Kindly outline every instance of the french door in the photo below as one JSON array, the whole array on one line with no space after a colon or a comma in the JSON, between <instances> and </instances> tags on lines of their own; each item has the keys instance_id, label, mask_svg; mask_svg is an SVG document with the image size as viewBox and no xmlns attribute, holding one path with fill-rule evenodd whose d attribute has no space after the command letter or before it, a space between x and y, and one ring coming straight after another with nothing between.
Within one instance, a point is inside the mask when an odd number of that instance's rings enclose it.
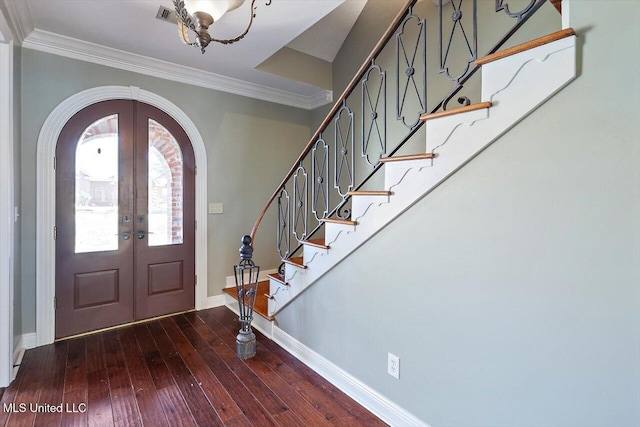
<instances>
[{"instance_id":1,"label":"french door","mask_svg":"<svg viewBox=\"0 0 640 427\"><path fill-rule=\"evenodd\" d=\"M165 113L147 104L126 100L114 100L97 103L81 110L64 127L58 140L56 153L56 338L63 337L156 316L191 309L195 306L195 159L189 139L178 123Z\"/></svg>"}]
</instances>

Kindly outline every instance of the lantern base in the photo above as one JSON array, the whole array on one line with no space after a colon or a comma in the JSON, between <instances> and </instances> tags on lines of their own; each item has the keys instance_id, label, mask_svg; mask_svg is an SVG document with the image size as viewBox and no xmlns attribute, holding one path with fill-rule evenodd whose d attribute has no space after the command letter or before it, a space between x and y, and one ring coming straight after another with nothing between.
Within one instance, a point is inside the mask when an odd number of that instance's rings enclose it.
<instances>
[{"instance_id":1,"label":"lantern base","mask_svg":"<svg viewBox=\"0 0 640 427\"><path fill-rule=\"evenodd\" d=\"M250 330L247 332L243 332L242 329L236 338L236 354L239 359L247 359L255 356L256 352L256 338L254 333Z\"/></svg>"}]
</instances>

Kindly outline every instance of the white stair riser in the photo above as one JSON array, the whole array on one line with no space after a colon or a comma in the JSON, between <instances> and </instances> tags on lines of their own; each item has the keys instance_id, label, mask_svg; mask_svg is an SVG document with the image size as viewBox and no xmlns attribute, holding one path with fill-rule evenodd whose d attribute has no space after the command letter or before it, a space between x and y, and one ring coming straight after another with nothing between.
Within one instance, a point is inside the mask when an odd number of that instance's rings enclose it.
<instances>
[{"instance_id":1,"label":"white stair riser","mask_svg":"<svg viewBox=\"0 0 640 427\"><path fill-rule=\"evenodd\" d=\"M440 155L439 148L446 143L453 133L460 127L471 127L477 121L489 118L489 108L477 110L445 117L438 119L426 121L426 148L427 152L433 152ZM439 161L439 159L433 161Z\"/></svg>"},{"instance_id":2,"label":"white stair riser","mask_svg":"<svg viewBox=\"0 0 640 427\"><path fill-rule=\"evenodd\" d=\"M352 196L352 219L356 221L361 217L365 215L367 211L373 207L383 204L389 203L390 196L376 196L361 195L357 196Z\"/></svg>"},{"instance_id":3,"label":"white stair riser","mask_svg":"<svg viewBox=\"0 0 640 427\"><path fill-rule=\"evenodd\" d=\"M328 254L328 249L319 248L309 245L305 245L303 248L303 258L305 262L310 261L316 258L316 256L322 256Z\"/></svg>"},{"instance_id":4,"label":"white stair riser","mask_svg":"<svg viewBox=\"0 0 640 427\"><path fill-rule=\"evenodd\" d=\"M326 244L332 247L331 251L333 252L333 248L332 243L336 241L340 237L355 232L356 227L352 225L347 225L330 223L326 223L324 227L325 227L325 244Z\"/></svg>"},{"instance_id":5,"label":"white stair riser","mask_svg":"<svg viewBox=\"0 0 640 427\"><path fill-rule=\"evenodd\" d=\"M436 159L427 159L423 160L415 160L395 162L390 162L384 165L385 185L384 189L388 191L393 191L392 188L402 181L407 172L407 171L418 168L431 167ZM394 192L394 203L396 198Z\"/></svg>"},{"instance_id":6,"label":"white stair riser","mask_svg":"<svg viewBox=\"0 0 640 427\"><path fill-rule=\"evenodd\" d=\"M517 88L523 90L527 96L536 95L542 95L542 101L554 94L576 75L576 63L575 59L576 37L572 36L547 44L495 61L482 65L482 101L496 102L496 95L500 93L507 88ZM513 101L508 107L516 107L523 104ZM517 76L520 83L511 84ZM509 95L507 99L513 100L515 98ZM555 71L549 73L550 68Z\"/></svg>"}]
</instances>

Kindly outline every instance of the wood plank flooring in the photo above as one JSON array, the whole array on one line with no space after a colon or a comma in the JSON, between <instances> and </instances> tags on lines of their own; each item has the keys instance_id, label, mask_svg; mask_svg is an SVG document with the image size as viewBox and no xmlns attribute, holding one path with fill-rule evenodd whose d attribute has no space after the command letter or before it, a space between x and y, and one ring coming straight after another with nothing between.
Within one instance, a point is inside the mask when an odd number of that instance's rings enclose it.
<instances>
[{"instance_id":1,"label":"wood plank flooring","mask_svg":"<svg viewBox=\"0 0 640 427\"><path fill-rule=\"evenodd\" d=\"M166 426L381 426L385 424L273 342L257 332L257 356L244 361L235 358L235 336L239 327L236 315L224 307L184 314L65 341L26 351L16 380L0 395L0 426Z\"/></svg>"}]
</instances>

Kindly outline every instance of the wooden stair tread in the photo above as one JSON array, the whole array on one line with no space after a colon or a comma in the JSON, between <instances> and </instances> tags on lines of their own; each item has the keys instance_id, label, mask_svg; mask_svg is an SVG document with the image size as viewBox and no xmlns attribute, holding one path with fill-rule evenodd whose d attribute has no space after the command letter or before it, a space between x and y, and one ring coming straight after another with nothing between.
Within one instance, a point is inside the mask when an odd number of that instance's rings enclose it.
<instances>
[{"instance_id":1,"label":"wooden stair tread","mask_svg":"<svg viewBox=\"0 0 640 427\"><path fill-rule=\"evenodd\" d=\"M354 226L358 224L356 221L339 219L329 218L324 218L319 221L326 223L330 223L346 225L354 225Z\"/></svg>"},{"instance_id":2,"label":"wooden stair tread","mask_svg":"<svg viewBox=\"0 0 640 427\"><path fill-rule=\"evenodd\" d=\"M380 158L380 162L384 163L391 162L403 161L432 159L437 156L433 153L422 153L420 154L415 154L399 156L388 157Z\"/></svg>"},{"instance_id":3,"label":"wooden stair tread","mask_svg":"<svg viewBox=\"0 0 640 427\"><path fill-rule=\"evenodd\" d=\"M368 191L362 190L360 191L349 191L346 195L353 196L388 196L392 195L392 191L386 191L382 190L378 191Z\"/></svg>"},{"instance_id":4,"label":"wooden stair tread","mask_svg":"<svg viewBox=\"0 0 640 427\"><path fill-rule=\"evenodd\" d=\"M435 119L463 113L489 108L492 106L492 103L487 101L457 108L435 112L436 113L425 114L420 117L421 120L424 121Z\"/></svg>"},{"instance_id":5,"label":"wooden stair tread","mask_svg":"<svg viewBox=\"0 0 640 427\"><path fill-rule=\"evenodd\" d=\"M325 242L324 238L315 238L317 239L312 239L301 241L302 244L322 249L327 249L331 248L329 246L325 244Z\"/></svg>"},{"instance_id":6,"label":"wooden stair tread","mask_svg":"<svg viewBox=\"0 0 640 427\"><path fill-rule=\"evenodd\" d=\"M295 257L291 258L283 259L283 262L301 268L305 269L308 268L304 264L303 257Z\"/></svg>"},{"instance_id":7,"label":"wooden stair tread","mask_svg":"<svg viewBox=\"0 0 640 427\"><path fill-rule=\"evenodd\" d=\"M284 285L288 286L288 284L285 280L283 276L282 276L278 273L274 273L266 275L270 278Z\"/></svg>"},{"instance_id":8,"label":"wooden stair tread","mask_svg":"<svg viewBox=\"0 0 640 427\"><path fill-rule=\"evenodd\" d=\"M268 315L268 299L266 295L269 295L270 291L270 285L268 280L258 282L254 307L254 312L258 314L268 320L271 321L275 320L275 317ZM223 288L223 292L227 294L233 298L237 301L237 292L235 287L231 287L227 288Z\"/></svg>"},{"instance_id":9,"label":"wooden stair tread","mask_svg":"<svg viewBox=\"0 0 640 427\"><path fill-rule=\"evenodd\" d=\"M571 28L567 28L550 34L512 47L486 56L475 61L476 65L480 66L503 58L553 42L567 37L575 35L575 31Z\"/></svg>"}]
</instances>

